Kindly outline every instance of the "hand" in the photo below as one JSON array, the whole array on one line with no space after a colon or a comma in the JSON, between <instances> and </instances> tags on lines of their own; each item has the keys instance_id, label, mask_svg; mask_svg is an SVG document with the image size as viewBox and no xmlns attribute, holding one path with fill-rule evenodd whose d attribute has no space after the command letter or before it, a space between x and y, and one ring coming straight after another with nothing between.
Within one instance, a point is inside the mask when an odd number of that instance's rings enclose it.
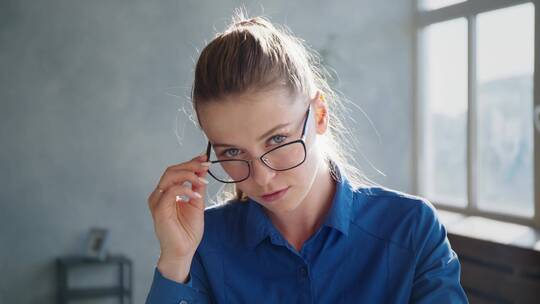
<instances>
[{"instance_id":1,"label":"hand","mask_svg":"<svg viewBox=\"0 0 540 304\"><path fill-rule=\"evenodd\" d=\"M167 261L167 264L190 264L192 258L202 239L204 228L204 198L207 182L205 178L208 171L208 163L206 163L206 155L201 155L189 161L168 167L163 174L155 190L149 195L148 204L153 218L156 235L160 243L161 253L160 262ZM181 195L190 199L186 201L180 199ZM185 185L188 181L192 186Z\"/></svg>"}]
</instances>

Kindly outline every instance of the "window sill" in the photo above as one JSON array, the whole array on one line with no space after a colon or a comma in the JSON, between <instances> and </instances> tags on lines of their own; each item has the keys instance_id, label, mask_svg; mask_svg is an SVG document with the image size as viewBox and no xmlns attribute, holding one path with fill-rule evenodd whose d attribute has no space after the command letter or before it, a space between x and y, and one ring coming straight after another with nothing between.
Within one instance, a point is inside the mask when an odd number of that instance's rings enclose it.
<instances>
[{"instance_id":1,"label":"window sill","mask_svg":"<svg viewBox=\"0 0 540 304\"><path fill-rule=\"evenodd\" d=\"M528 226L496 220L478 216L469 216L461 213L437 209L438 216L441 222L446 228L448 233L471 238L494 242L499 244L513 246L526 249L529 249L540 252L540 230Z\"/></svg>"}]
</instances>

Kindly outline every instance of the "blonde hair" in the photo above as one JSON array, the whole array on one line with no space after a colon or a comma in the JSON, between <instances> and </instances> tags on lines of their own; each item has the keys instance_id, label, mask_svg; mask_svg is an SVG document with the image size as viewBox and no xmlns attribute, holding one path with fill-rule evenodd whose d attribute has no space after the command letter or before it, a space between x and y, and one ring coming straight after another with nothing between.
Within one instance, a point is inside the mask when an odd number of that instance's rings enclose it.
<instances>
[{"instance_id":1,"label":"blonde hair","mask_svg":"<svg viewBox=\"0 0 540 304\"><path fill-rule=\"evenodd\" d=\"M351 141L350 133L343 125L338 112L342 109L344 99L328 85L329 74L322 64L317 53L283 27L276 26L264 17L247 18L242 9L237 9L233 15L231 23L224 32L218 33L215 37L201 52L195 68L194 82L192 87L191 100L198 119L199 127L201 125L198 113L199 104L217 102L228 96L247 93L260 90L267 90L284 85L291 93L302 93L312 97L317 89L321 91L328 105L330 114L328 129L321 138L322 150L325 158L329 161L333 179L340 180L335 166L339 167L340 174L347 178L354 188L371 183L351 162L350 156L353 149L343 143ZM247 197L231 183L232 190L223 189L220 195L222 200L226 201L232 199L243 200Z\"/></svg>"}]
</instances>

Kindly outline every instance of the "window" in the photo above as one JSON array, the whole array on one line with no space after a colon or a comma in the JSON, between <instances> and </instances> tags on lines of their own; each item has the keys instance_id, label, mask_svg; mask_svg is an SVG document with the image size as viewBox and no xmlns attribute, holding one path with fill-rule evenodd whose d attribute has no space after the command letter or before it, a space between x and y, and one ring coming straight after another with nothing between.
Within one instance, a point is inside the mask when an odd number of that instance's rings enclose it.
<instances>
[{"instance_id":1,"label":"window","mask_svg":"<svg viewBox=\"0 0 540 304\"><path fill-rule=\"evenodd\" d=\"M467 200L466 142L467 94L467 22L465 18L456 19L435 24L427 28L425 32L426 41L424 61L425 59L424 71L426 75L424 83L426 105L425 128L425 134L426 142L425 146L426 166L425 175L431 178L426 179L423 194L441 203L465 207Z\"/></svg>"},{"instance_id":2,"label":"window","mask_svg":"<svg viewBox=\"0 0 540 304\"><path fill-rule=\"evenodd\" d=\"M424 10L432 10L437 9L451 5L467 1L465 0L422 0L424 1L420 1L420 8Z\"/></svg>"},{"instance_id":3,"label":"window","mask_svg":"<svg viewBox=\"0 0 540 304\"><path fill-rule=\"evenodd\" d=\"M533 2L514 0L489 1L483 0L420 0L417 22L417 147L417 192L431 200L438 208L501 219L540 227L540 195L535 194L535 185L540 184L540 169L533 169L540 161L540 155L535 159L534 145L540 146L540 139L534 125L535 111L534 85L535 47L535 6Z\"/></svg>"}]
</instances>

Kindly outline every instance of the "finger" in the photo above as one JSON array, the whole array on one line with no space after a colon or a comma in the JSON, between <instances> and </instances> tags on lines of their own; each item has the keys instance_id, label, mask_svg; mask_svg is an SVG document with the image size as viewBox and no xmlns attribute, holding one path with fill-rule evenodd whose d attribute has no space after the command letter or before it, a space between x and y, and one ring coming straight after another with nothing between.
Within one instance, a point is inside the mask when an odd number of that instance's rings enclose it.
<instances>
[{"instance_id":1,"label":"finger","mask_svg":"<svg viewBox=\"0 0 540 304\"><path fill-rule=\"evenodd\" d=\"M166 191L173 186L177 185L182 186L186 186L186 183L190 183L192 185L203 185L209 182L203 177L199 177L196 173L182 170L179 170L175 172L170 171L164 176L161 182L154 190L150 195L148 199L148 203L150 208L157 203Z\"/></svg>"},{"instance_id":2,"label":"finger","mask_svg":"<svg viewBox=\"0 0 540 304\"><path fill-rule=\"evenodd\" d=\"M195 172L183 170L176 170L168 172L164 175L160 184L156 187L158 192L163 193L165 190L173 185L182 185L188 182L192 185L201 185L208 184L208 181L204 177L200 176Z\"/></svg>"},{"instance_id":3,"label":"finger","mask_svg":"<svg viewBox=\"0 0 540 304\"><path fill-rule=\"evenodd\" d=\"M204 199L205 199L206 189L208 182L200 184L192 184L192 191L199 194L201 198L194 198L196 199L190 201L189 203L195 205L195 207L199 208L204 210L205 206ZM197 159L201 162L207 166L206 170L195 172L195 173L199 178L200 179L207 181L206 177L208 173L208 167L210 163L207 158L208 158L206 154L203 154Z\"/></svg>"},{"instance_id":4,"label":"finger","mask_svg":"<svg viewBox=\"0 0 540 304\"><path fill-rule=\"evenodd\" d=\"M158 183L158 184L162 184L163 179L170 173L168 172L176 172L179 170L189 171L194 172L202 172L206 170L207 170L210 165L210 163L203 160L207 159L205 154L204 157L200 156L191 161L176 165L170 166L167 168L161 177L159 182Z\"/></svg>"},{"instance_id":5,"label":"finger","mask_svg":"<svg viewBox=\"0 0 540 304\"><path fill-rule=\"evenodd\" d=\"M204 197L208 183L205 183L201 184L192 184L192 190L200 194ZM208 175L208 170L204 170L204 171L195 173L198 177L203 179L206 180L206 176ZM200 161L205 162L205 164L210 164L208 161L206 153L199 158Z\"/></svg>"},{"instance_id":6,"label":"finger","mask_svg":"<svg viewBox=\"0 0 540 304\"><path fill-rule=\"evenodd\" d=\"M190 189L190 187L183 187L186 189L190 190L184 195L177 195L176 198L176 202L180 204L188 204L199 210L204 211L205 207L204 199L204 195Z\"/></svg>"},{"instance_id":7,"label":"finger","mask_svg":"<svg viewBox=\"0 0 540 304\"><path fill-rule=\"evenodd\" d=\"M167 175L167 172L174 171L183 170L195 172L207 170L208 166L209 167L210 163L205 161L192 160L192 161L187 162L176 165L171 166L167 168L166 169L163 175Z\"/></svg>"},{"instance_id":8,"label":"finger","mask_svg":"<svg viewBox=\"0 0 540 304\"><path fill-rule=\"evenodd\" d=\"M169 169L173 170L176 169L182 169L191 171L195 171L200 170L205 168L203 167L208 167L209 163L207 163L206 158L206 154L202 154L193 158L189 161L179 164L168 167L166 171Z\"/></svg>"},{"instance_id":9,"label":"finger","mask_svg":"<svg viewBox=\"0 0 540 304\"><path fill-rule=\"evenodd\" d=\"M160 180L155 188L150 194L148 198L148 203L150 206L155 204L164 191L173 184L176 184L173 182L169 182L169 175L172 175L168 172L176 172L179 170L191 171L197 173L202 173L207 172L210 164L209 162L206 162L207 158L206 153L194 157L191 161L190 161L176 165L170 166L167 168L161 177ZM205 178L206 174L201 174L202 180L197 179L197 180L190 179L191 184L197 184L202 182L204 184L208 182ZM183 184L184 182L176 180L178 184ZM176 174L172 174L173 176Z\"/></svg>"},{"instance_id":10,"label":"finger","mask_svg":"<svg viewBox=\"0 0 540 304\"><path fill-rule=\"evenodd\" d=\"M205 204L204 202L206 194L206 190L208 183L202 183L197 184L192 184L191 187L192 191L199 194L201 198L196 198L190 201L189 203L193 204L198 208L203 209L205 208ZM206 180L206 176L208 175L208 170L201 172L194 173L198 176L198 178Z\"/></svg>"},{"instance_id":11,"label":"finger","mask_svg":"<svg viewBox=\"0 0 540 304\"><path fill-rule=\"evenodd\" d=\"M208 182L204 183L200 183L192 184L192 190L198 192L199 194L204 195L206 192L206 188L208 184ZM203 180L207 181L208 170L201 172L196 172L195 174L198 178L198 180Z\"/></svg>"},{"instance_id":12,"label":"finger","mask_svg":"<svg viewBox=\"0 0 540 304\"><path fill-rule=\"evenodd\" d=\"M163 194L159 201L154 207L159 209L168 207L173 205L179 203L181 197L186 197L190 201L195 200L201 198L199 193L195 192L188 187L183 186L179 185L174 185L176 186L169 187Z\"/></svg>"}]
</instances>

